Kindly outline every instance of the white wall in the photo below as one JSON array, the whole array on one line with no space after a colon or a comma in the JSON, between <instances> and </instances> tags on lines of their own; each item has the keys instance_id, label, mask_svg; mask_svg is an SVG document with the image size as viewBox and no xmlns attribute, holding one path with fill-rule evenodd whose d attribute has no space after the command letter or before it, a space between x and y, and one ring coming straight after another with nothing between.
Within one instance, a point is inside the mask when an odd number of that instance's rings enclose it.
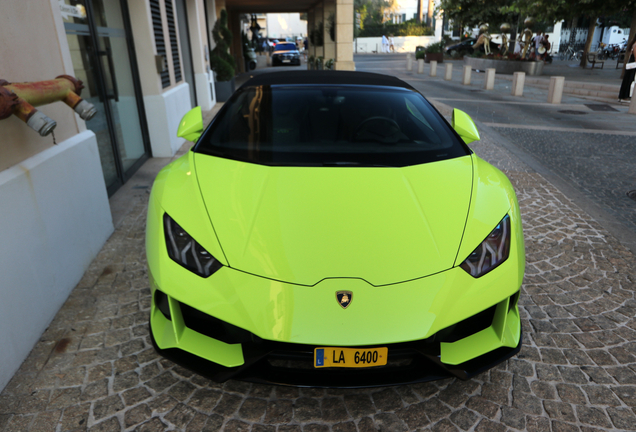
<instances>
[{"instance_id":1,"label":"white wall","mask_svg":"<svg viewBox=\"0 0 636 432\"><path fill-rule=\"evenodd\" d=\"M0 259L0 381L1 391L31 350L105 242L113 231L112 219L95 136L92 131L85 131L43 151L0 173Z\"/></svg>"},{"instance_id":2,"label":"white wall","mask_svg":"<svg viewBox=\"0 0 636 432\"><path fill-rule=\"evenodd\" d=\"M191 108L190 94L188 84L185 82L159 95L154 95L144 96L144 101L153 157L172 157L185 141L183 138L178 138L176 135L179 123L183 117Z\"/></svg>"},{"instance_id":3,"label":"white wall","mask_svg":"<svg viewBox=\"0 0 636 432\"><path fill-rule=\"evenodd\" d=\"M441 40L441 33L439 37L433 36L393 36L395 52L415 52L415 48L418 46L426 46ZM354 40L354 53L370 53L377 50L378 53L382 53L382 37L363 37Z\"/></svg>"},{"instance_id":4,"label":"white wall","mask_svg":"<svg viewBox=\"0 0 636 432\"><path fill-rule=\"evenodd\" d=\"M301 35L307 35L307 21L300 20L300 13L280 13L278 14L266 14L266 32L268 38L276 38L295 37Z\"/></svg>"}]
</instances>

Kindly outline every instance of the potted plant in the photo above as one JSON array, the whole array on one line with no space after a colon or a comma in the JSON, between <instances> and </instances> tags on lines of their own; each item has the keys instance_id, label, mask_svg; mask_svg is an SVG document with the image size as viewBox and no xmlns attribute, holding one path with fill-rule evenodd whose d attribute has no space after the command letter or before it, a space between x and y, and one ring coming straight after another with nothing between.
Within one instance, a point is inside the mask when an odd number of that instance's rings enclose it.
<instances>
[{"instance_id":1,"label":"potted plant","mask_svg":"<svg viewBox=\"0 0 636 432\"><path fill-rule=\"evenodd\" d=\"M424 48L424 55L425 63L429 63L431 61L436 61L439 63L443 63L443 57L444 43L445 42L442 41L431 44Z\"/></svg>"},{"instance_id":2,"label":"potted plant","mask_svg":"<svg viewBox=\"0 0 636 432\"><path fill-rule=\"evenodd\" d=\"M229 46L232 41L232 35L227 26L227 11L222 9L219 18L216 22L212 31L212 35L216 45L210 55L210 61L211 67L215 73L215 91L217 100L222 102L227 101L234 91L235 87L234 79L235 71L235 63L233 58L229 52Z\"/></svg>"}]
</instances>

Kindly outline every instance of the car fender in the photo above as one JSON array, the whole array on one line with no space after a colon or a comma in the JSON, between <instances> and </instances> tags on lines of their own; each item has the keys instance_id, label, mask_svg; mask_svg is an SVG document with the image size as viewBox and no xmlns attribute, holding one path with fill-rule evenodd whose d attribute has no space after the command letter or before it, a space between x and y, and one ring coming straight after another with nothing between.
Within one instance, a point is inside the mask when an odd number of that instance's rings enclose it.
<instances>
[{"instance_id":1,"label":"car fender","mask_svg":"<svg viewBox=\"0 0 636 432\"><path fill-rule=\"evenodd\" d=\"M473 186L469 210L464 232L456 260L454 266L459 266L490 233L506 214L510 215L513 240L510 247L516 247L520 258L518 275L520 284L523 277L525 266L525 251L521 220L518 203L514 189L505 174L473 153Z\"/></svg>"},{"instance_id":2,"label":"car fender","mask_svg":"<svg viewBox=\"0 0 636 432\"><path fill-rule=\"evenodd\" d=\"M160 254L167 254L166 244L163 227L163 214L166 213L171 217L203 247L225 266L229 265L218 240L214 228L211 223L201 223L209 220L196 178L193 156L195 154L191 151L163 168L159 173L153 185L149 201L146 231L146 247L148 264L157 279L161 278L162 267L154 264L160 262Z\"/></svg>"}]
</instances>

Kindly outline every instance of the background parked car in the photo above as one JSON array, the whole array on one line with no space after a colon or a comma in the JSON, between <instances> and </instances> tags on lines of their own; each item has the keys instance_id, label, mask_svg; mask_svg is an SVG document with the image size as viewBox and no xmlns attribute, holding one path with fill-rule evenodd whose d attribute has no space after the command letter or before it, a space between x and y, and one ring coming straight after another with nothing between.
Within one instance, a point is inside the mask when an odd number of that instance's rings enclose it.
<instances>
[{"instance_id":1,"label":"background parked car","mask_svg":"<svg viewBox=\"0 0 636 432\"><path fill-rule=\"evenodd\" d=\"M300 54L295 44L291 42L279 42L274 49L271 57L273 66L286 65L300 65Z\"/></svg>"},{"instance_id":2,"label":"background parked car","mask_svg":"<svg viewBox=\"0 0 636 432\"><path fill-rule=\"evenodd\" d=\"M474 52L473 45L477 42L477 38L469 38L456 44L450 46L445 49L446 54L454 57L457 56L462 56L467 54L471 54ZM499 52L499 45L491 40L490 43L490 48L491 52ZM478 48L483 52L483 47Z\"/></svg>"}]
</instances>

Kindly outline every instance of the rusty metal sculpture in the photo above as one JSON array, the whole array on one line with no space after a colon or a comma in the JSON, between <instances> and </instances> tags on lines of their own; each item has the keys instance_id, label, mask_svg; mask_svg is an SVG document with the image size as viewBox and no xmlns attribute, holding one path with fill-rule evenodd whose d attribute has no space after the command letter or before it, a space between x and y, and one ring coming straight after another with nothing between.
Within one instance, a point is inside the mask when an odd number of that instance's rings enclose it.
<instances>
[{"instance_id":1,"label":"rusty metal sculpture","mask_svg":"<svg viewBox=\"0 0 636 432\"><path fill-rule=\"evenodd\" d=\"M0 120L7 118L14 114L42 136L48 136L56 126L56 122L33 107L62 101L70 107L84 120L90 120L97 112L94 105L84 100L79 96L84 87L82 81L67 75L62 75L53 80L27 83L10 83L5 80L0 80Z\"/></svg>"},{"instance_id":2,"label":"rusty metal sculpture","mask_svg":"<svg viewBox=\"0 0 636 432\"><path fill-rule=\"evenodd\" d=\"M479 46L483 45L485 54L488 55L490 54L490 43L491 37L488 31L488 26L489 25L485 24L480 26L479 30L480 34L476 43L474 44L473 49L477 49Z\"/></svg>"},{"instance_id":3,"label":"rusty metal sculpture","mask_svg":"<svg viewBox=\"0 0 636 432\"><path fill-rule=\"evenodd\" d=\"M523 47L521 58L526 58L526 57L531 46L531 42L533 34L531 29L534 24L534 19L531 17L525 17L524 24L526 27L522 33L523 37L521 43Z\"/></svg>"},{"instance_id":4,"label":"rusty metal sculpture","mask_svg":"<svg viewBox=\"0 0 636 432\"><path fill-rule=\"evenodd\" d=\"M500 51L503 56L506 56L508 53L509 37L508 39L507 33L509 33L511 29L511 25L508 23L502 23L500 27L502 41L502 45L501 46Z\"/></svg>"}]
</instances>

